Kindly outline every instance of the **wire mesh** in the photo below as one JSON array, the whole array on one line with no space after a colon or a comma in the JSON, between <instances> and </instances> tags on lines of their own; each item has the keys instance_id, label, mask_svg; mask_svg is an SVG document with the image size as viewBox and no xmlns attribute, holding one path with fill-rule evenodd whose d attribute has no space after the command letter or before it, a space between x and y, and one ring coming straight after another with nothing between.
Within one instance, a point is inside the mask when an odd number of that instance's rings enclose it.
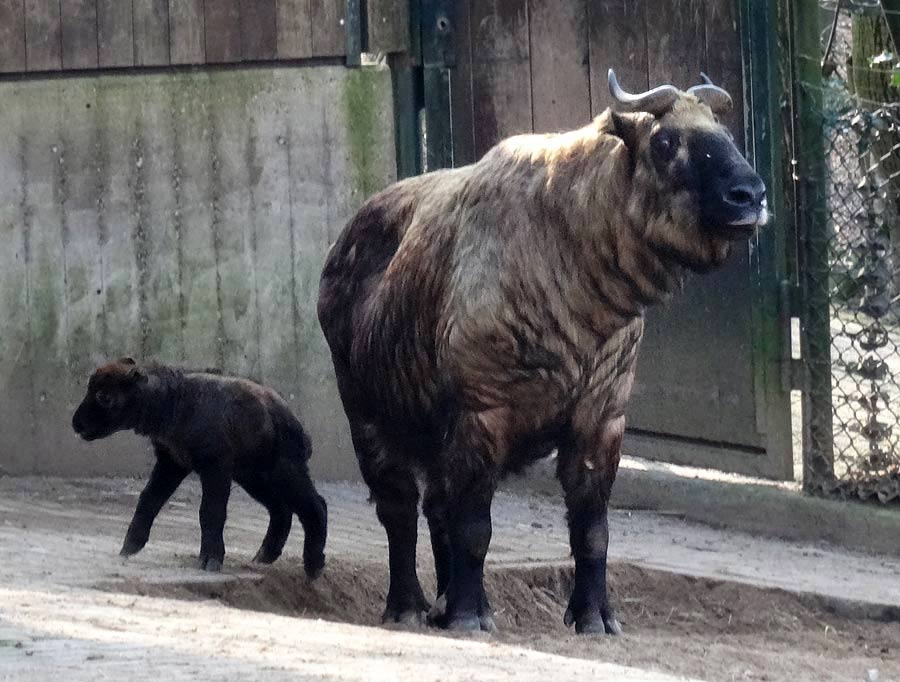
<instances>
[{"instance_id":1,"label":"wire mesh","mask_svg":"<svg viewBox=\"0 0 900 682\"><path fill-rule=\"evenodd\" d=\"M807 489L833 494L900 502L900 89L897 85L900 62L887 19L894 5L873 0L822 1L822 82L801 84L801 88L817 88L816 95L803 100L817 103L824 143L819 158L798 158L799 174L804 172L804 164L821 163L821 179L805 209L813 216L803 240L807 306L805 363L812 378L807 390L830 391L830 395L813 395L807 404L820 413L810 415L810 423L821 425L804 444L804 483Z\"/></svg>"}]
</instances>

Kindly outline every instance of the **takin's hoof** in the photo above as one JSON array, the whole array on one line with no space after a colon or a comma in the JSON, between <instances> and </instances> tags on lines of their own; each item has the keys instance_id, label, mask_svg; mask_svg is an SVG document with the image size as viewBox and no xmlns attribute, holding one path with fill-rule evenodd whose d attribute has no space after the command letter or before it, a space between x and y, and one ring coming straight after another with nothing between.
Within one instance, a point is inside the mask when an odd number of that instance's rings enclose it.
<instances>
[{"instance_id":1,"label":"takin's hoof","mask_svg":"<svg viewBox=\"0 0 900 682\"><path fill-rule=\"evenodd\" d=\"M386 608L382 616L382 624L389 626L396 625L402 628L419 629L426 623L426 615L431 607L422 594L413 594L402 598L395 598L389 595Z\"/></svg>"},{"instance_id":2,"label":"takin's hoof","mask_svg":"<svg viewBox=\"0 0 900 682\"><path fill-rule=\"evenodd\" d=\"M421 629L425 626L426 614L426 610L411 609L401 612L395 612L386 610L382 616L382 624L389 628L393 628L409 630L417 630Z\"/></svg>"},{"instance_id":3,"label":"takin's hoof","mask_svg":"<svg viewBox=\"0 0 900 682\"><path fill-rule=\"evenodd\" d=\"M209 572L221 572L223 565L223 560L217 558L201 555L197 561L197 567L201 570Z\"/></svg>"},{"instance_id":4,"label":"takin's hoof","mask_svg":"<svg viewBox=\"0 0 900 682\"><path fill-rule=\"evenodd\" d=\"M565 614L564 623L568 628L575 624L575 630L577 634L592 635L610 635L617 636L622 634L622 628L618 621L611 613L604 615L599 612L586 612L576 617L570 607Z\"/></svg>"},{"instance_id":5,"label":"takin's hoof","mask_svg":"<svg viewBox=\"0 0 900 682\"><path fill-rule=\"evenodd\" d=\"M484 632L491 633L496 630L496 624L488 605L479 612L469 612L453 613L448 611L446 596L441 595L429 613L427 619L428 625L449 631L460 632Z\"/></svg>"}]
</instances>

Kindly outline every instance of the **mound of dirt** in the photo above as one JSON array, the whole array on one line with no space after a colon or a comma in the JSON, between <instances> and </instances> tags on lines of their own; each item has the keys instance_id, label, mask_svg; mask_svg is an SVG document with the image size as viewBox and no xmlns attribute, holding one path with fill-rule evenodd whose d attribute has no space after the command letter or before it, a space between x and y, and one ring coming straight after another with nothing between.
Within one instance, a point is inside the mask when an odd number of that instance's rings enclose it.
<instances>
[{"instance_id":1,"label":"mound of dirt","mask_svg":"<svg viewBox=\"0 0 900 682\"><path fill-rule=\"evenodd\" d=\"M882 680L900 680L900 623L896 622L898 614L881 613L883 620L855 616L817 598L722 581L695 578L618 564L609 567L612 598L626 633L625 637L588 640L575 635L561 623L573 577L572 566L493 567L487 575L487 588L495 613L498 641L578 658L599 659L710 679L784 679L799 680L862 679L866 668L879 667ZM271 567L244 566L251 573L228 580L162 584L131 580L101 587L108 590L151 596L187 599L214 599L235 608L367 625L379 625L388 581L386 566L378 563L353 563L332 560L319 580L309 582L299 562L282 559ZM426 570L421 572L426 593L434 592L434 576Z\"/></svg>"}]
</instances>

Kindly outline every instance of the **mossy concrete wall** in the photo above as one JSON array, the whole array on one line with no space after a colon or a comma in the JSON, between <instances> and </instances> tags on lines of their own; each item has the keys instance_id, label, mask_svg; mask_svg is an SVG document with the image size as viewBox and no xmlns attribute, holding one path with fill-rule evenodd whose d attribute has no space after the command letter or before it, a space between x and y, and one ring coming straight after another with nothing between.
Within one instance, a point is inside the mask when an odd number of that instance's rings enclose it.
<instances>
[{"instance_id":1,"label":"mossy concrete wall","mask_svg":"<svg viewBox=\"0 0 900 682\"><path fill-rule=\"evenodd\" d=\"M212 366L261 379L284 393L315 438L314 473L323 479L357 476L345 421L335 389L331 364L315 313L319 274L327 248L365 196L395 179L390 73L385 69L317 66L237 69L157 74L129 74L0 82L0 471L13 474L91 475L145 473L152 457L145 443L128 434L96 443L84 444L73 435L69 422L95 364L124 355L196 367Z\"/></svg>"}]
</instances>

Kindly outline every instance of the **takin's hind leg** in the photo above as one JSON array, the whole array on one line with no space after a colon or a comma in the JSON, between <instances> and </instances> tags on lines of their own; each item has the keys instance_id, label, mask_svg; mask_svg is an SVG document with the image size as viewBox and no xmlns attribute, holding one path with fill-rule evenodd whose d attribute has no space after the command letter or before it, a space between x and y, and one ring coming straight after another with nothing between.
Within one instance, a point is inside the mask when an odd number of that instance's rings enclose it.
<instances>
[{"instance_id":1,"label":"takin's hind leg","mask_svg":"<svg viewBox=\"0 0 900 682\"><path fill-rule=\"evenodd\" d=\"M449 568L445 593L437 600L429 616L429 624L449 630L490 631L494 629L493 615L484 588L484 561L492 537L491 506L497 480L496 466L491 455L490 438L477 418L470 416L458 420L455 432L443 456L444 476L447 483L443 518L449 547Z\"/></svg>"},{"instance_id":2,"label":"takin's hind leg","mask_svg":"<svg viewBox=\"0 0 900 682\"><path fill-rule=\"evenodd\" d=\"M278 459L271 476L273 485L281 499L296 513L304 529L304 548L303 552L304 570L309 577L314 579L322 573L325 561L324 550L327 538L327 505L323 497L319 495L310 477L308 467L305 462L299 461L288 455L283 455Z\"/></svg>"},{"instance_id":3,"label":"takin's hind leg","mask_svg":"<svg viewBox=\"0 0 900 682\"><path fill-rule=\"evenodd\" d=\"M269 514L269 525L265 536L259 549L252 561L263 564L271 564L281 556L285 544L289 536L292 524L292 510L278 494L275 487L265 474L255 473L238 478L238 482L250 496L265 507Z\"/></svg>"},{"instance_id":4,"label":"takin's hind leg","mask_svg":"<svg viewBox=\"0 0 900 682\"><path fill-rule=\"evenodd\" d=\"M446 595L453 569L452 550L449 531L448 519L447 496L442 483L437 481L431 481L428 486L423 504L423 511L428 523L436 574L436 606L429 618L432 624L439 625L446 607ZM494 630L493 613L482 582L480 588L480 596L477 610L479 627L475 629L473 620L471 629Z\"/></svg>"},{"instance_id":5,"label":"takin's hind leg","mask_svg":"<svg viewBox=\"0 0 900 682\"><path fill-rule=\"evenodd\" d=\"M451 557L451 548L447 520L447 501L443 481L437 476L432 476L428 483L425 493L423 504L423 511L428 523L436 576L436 593L438 598L444 595L450 580L452 562Z\"/></svg>"},{"instance_id":6,"label":"takin's hind leg","mask_svg":"<svg viewBox=\"0 0 900 682\"><path fill-rule=\"evenodd\" d=\"M385 529L388 541L390 582L382 622L417 626L423 623L430 606L425 597L416 573L417 522L419 493L414 475L406 462L387 448L374 425L355 422L351 418L351 431L362 474L375 504L377 517Z\"/></svg>"}]
</instances>

